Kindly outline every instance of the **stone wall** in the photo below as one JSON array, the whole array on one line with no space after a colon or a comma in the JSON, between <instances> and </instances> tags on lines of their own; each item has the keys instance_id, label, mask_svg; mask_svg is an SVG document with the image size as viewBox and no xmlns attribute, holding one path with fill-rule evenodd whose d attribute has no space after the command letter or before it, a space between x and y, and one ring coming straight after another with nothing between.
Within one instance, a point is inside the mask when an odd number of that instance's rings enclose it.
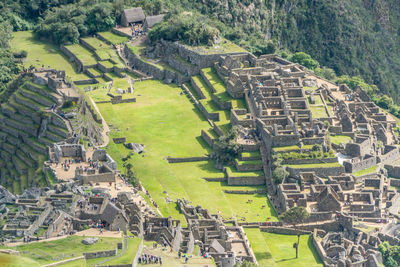
<instances>
[{"instance_id":1,"label":"stone wall","mask_svg":"<svg viewBox=\"0 0 400 267\"><path fill-rule=\"evenodd\" d=\"M202 91L197 85L194 81L192 77L191 76L190 81L192 86L196 92L199 96L200 99L204 99L206 98Z\"/></svg>"},{"instance_id":2,"label":"stone wall","mask_svg":"<svg viewBox=\"0 0 400 267\"><path fill-rule=\"evenodd\" d=\"M201 135L202 137L208 145L212 148L213 148L214 144L214 140L206 131L202 130L201 131Z\"/></svg>"},{"instance_id":3,"label":"stone wall","mask_svg":"<svg viewBox=\"0 0 400 267\"><path fill-rule=\"evenodd\" d=\"M110 173L103 173L88 175L77 175L77 177L82 185L87 184L93 183L94 184L102 182L115 182L115 174L112 172L108 172Z\"/></svg>"},{"instance_id":4,"label":"stone wall","mask_svg":"<svg viewBox=\"0 0 400 267\"><path fill-rule=\"evenodd\" d=\"M92 252L84 253L83 254L85 258L85 259L89 259L105 257L109 257L116 256L116 249L113 250L109 250L103 251Z\"/></svg>"},{"instance_id":5,"label":"stone wall","mask_svg":"<svg viewBox=\"0 0 400 267\"><path fill-rule=\"evenodd\" d=\"M345 170L343 166L338 166L336 167L330 167L310 168L305 167L301 168L297 168L287 167L288 173L289 171L290 176L295 177L296 177L302 172L315 172L316 175L320 177L337 176L338 176L344 172Z\"/></svg>"},{"instance_id":6,"label":"stone wall","mask_svg":"<svg viewBox=\"0 0 400 267\"><path fill-rule=\"evenodd\" d=\"M400 166L390 165L384 165L384 167L387 171L389 177L398 178L400 178Z\"/></svg>"},{"instance_id":7,"label":"stone wall","mask_svg":"<svg viewBox=\"0 0 400 267\"><path fill-rule=\"evenodd\" d=\"M181 57L192 64L196 65L197 66L201 69L202 68L211 67L215 64L214 63L218 61L220 56L223 55L227 55L225 54L203 54L190 49L184 45L180 44L176 42L175 43L169 42L164 41L163 44L166 48L167 50L170 49L178 52ZM228 54L237 55L245 54L247 53L239 52L233 52L235 53L230 53Z\"/></svg>"},{"instance_id":8,"label":"stone wall","mask_svg":"<svg viewBox=\"0 0 400 267\"><path fill-rule=\"evenodd\" d=\"M259 164L239 164L239 162L237 161L235 161L235 166L238 171L246 172L251 171L255 171L262 170L263 168L263 164L261 159Z\"/></svg>"},{"instance_id":9,"label":"stone wall","mask_svg":"<svg viewBox=\"0 0 400 267\"><path fill-rule=\"evenodd\" d=\"M313 159L284 159L281 164L285 165L289 165L306 164L312 164L327 163L331 163L338 162L338 160L335 156L335 158L327 158L317 159L319 158Z\"/></svg>"},{"instance_id":10,"label":"stone wall","mask_svg":"<svg viewBox=\"0 0 400 267\"><path fill-rule=\"evenodd\" d=\"M127 58L130 65L133 68L137 69L146 74L152 76L156 79L163 80L164 78L164 74L163 70L160 69L153 65L142 60L129 49L128 45L124 45L124 52Z\"/></svg>"},{"instance_id":11,"label":"stone wall","mask_svg":"<svg viewBox=\"0 0 400 267\"><path fill-rule=\"evenodd\" d=\"M209 159L209 157L194 157L178 158L166 157L168 158L166 158L169 163L174 163L191 162L204 161L208 161Z\"/></svg>"},{"instance_id":12,"label":"stone wall","mask_svg":"<svg viewBox=\"0 0 400 267\"><path fill-rule=\"evenodd\" d=\"M384 150L384 154L378 156L378 162L384 164L389 164L394 161L397 160L400 156L400 151L398 147L394 146L385 146Z\"/></svg>"},{"instance_id":13,"label":"stone wall","mask_svg":"<svg viewBox=\"0 0 400 267\"><path fill-rule=\"evenodd\" d=\"M266 180L264 176L248 176L234 177L228 176L227 181L228 181L228 185L264 185L266 182Z\"/></svg>"},{"instance_id":14,"label":"stone wall","mask_svg":"<svg viewBox=\"0 0 400 267\"><path fill-rule=\"evenodd\" d=\"M268 227L262 226L259 227L259 228L261 232L266 232L280 234L288 235L307 234L311 234L311 232L306 230L295 229L286 227L266 226Z\"/></svg>"},{"instance_id":15,"label":"stone wall","mask_svg":"<svg viewBox=\"0 0 400 267\"><path fill-rule=\"evenodd\" d=\"M375 156L371 156L367 158L365 158L357 162L352 162L344 161L343 163L346 172L350 173L365 169L375 166L377 163L376 157Z\"/></svg>"}]
</instances>

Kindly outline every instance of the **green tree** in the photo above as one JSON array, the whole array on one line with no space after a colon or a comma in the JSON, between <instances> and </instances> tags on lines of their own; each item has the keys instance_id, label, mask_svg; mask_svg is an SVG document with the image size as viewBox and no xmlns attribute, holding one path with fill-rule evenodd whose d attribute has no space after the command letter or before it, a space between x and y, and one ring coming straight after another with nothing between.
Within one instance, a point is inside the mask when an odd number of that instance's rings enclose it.
<instances>
[{"instance_id":1,"label":"green tree","mask_svg":"<svg viewBox=\"0 0 400 267\"><path fill-rule=\"evenodd\" d=\"M272 173L272 178L275 184L281 184L282 182L289 174L284 167L280 166L279 166L275 168Z\"/></svg>"},{"instance_id":2,"label":"green tree","mask_svg":"<svg viewBox=\"0 0 400 267\"><path fill-rule=\"evenodd\" d=\"M380 244L378 248L381 253L383 257L383 262L385 266L386 267L396 267L400 265L400 246L391 246L388 242L384 242Z\"/></svg>"},{"instance_id":3,"label":"green tree","mask_svg":"<svg viewBox=\"0 0 400 267\"><path fill-rule=\"evenodd\" d=\"M296 52L291 58L290 60L293 62L298 63L301 65L302 65L309 69L313 70L319 65L317 61L311 58L311 56L304 52Z\"/></svg>"},{"instance_id":4,"label":"green tree","mask_svg":"<svg viewBox=\"0 0 400 267\"><path fill-rule=\"evenodd\" d=\"M280 217L280 219L284 222L288 224L291 224L295 229L298 224L299 224L303 223L309 216L309 214L305 208L300 206L295 206L284 212ZM298 250L300 239L300 234L298 234L298 238L297 243L294 244L294 248L296 249L296 258L298 258Z\"/></svg>"},{"instance_id":5,"label":"green tree","mask_svg":"<svg viewBox=\"0 0 400 267\"><path fill-rule=\"evenodd\" d=\"M325 67L320 67L322 68L317 67L316 69L315 67L314 73L318 76L320 76L328 80L332 80L331 81L338 79L337 78L335 71L333 69Z\"/></svg>"},{"instance_id":6,"label":"green tree","mask_svg":"<svg viewBox=\"0 0 400 267\"><path fill-rule=\"evenodd\" d=\"M237 157L238 153L240 147L236 140L237 140L238 134L238 129L235 125L229 132L228 134L219 137L217 143L216 141L214 149L211 155L212 158L216 160L217 164L220 165L233 164L236 157Z\"/></svg>"}]
</instances>

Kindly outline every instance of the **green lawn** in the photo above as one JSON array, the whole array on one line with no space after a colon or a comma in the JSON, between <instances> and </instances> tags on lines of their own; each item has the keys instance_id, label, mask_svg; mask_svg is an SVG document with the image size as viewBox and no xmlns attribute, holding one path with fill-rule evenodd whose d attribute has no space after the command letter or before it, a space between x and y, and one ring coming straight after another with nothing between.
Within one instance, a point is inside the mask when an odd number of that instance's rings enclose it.
<instances>
[{"instance_id":1,"label":"green lawn","mask_svg":"<svg viewBox=\"0 0 400 267\"><path fill-rule=\"evenodd\" d=\"M204 141L200 135L202 129L206 130L211 127L199 111L195 108L186 95L180 95L181 89L175 85L169 85L153 80L135 82L135 91L137 95L137 102L116 105L108 104L97 104L107 122L113 124L113 129L110 133L110 137L126 137L128 142L142 143L146 146L145 151L142 155L134 155L131 160L134 170L144 186L150 193L160 207L161 212L165 216L171 215L175 218L179 218L183 220L183 216L179 212L175 203L167 204L165 200L166 196L163 191L167 191L169 197L174 200L185 197L195 205L202 205L213 213L220 211L223 216L228 218L234 215L246 217L250 220L261 221L270 216L269 208L260 208L267 203L267 198L253 195L229 195L222 191L227 187L218 182L207 182L202 177L224 177L224 173L214 168L214 162L210 161L169 164L164 158L168 156L175 157L203 156L210 153L211 149ZM106 148L110 155L122 166L121 157L126 156L130 151L123 146L111 142ZM245 203L249 198L261 204L259 208L250 209L247 213L235 202Z\"/></svg>"},{"instance_id":2,"label":"green lawn","mask_svg":"<svg viewBox=\"0 0 400 267\"><path fill-rule=\"evenodd\" d=\"M328 118L328 115L326 111L324 106L322 105L310 105L310 109L312 113L313 118Z\"/></svg>"},{"instance_id":3,"label":"green lawn","mask_svg":"<svg viewBox=\"0 0 400 267\"><path fill-rule=\"evenodd\" d=\"M314 94L315 105L323 105L323 102L321 98L321 95L317 94L315 96ZM306 97L308 98L309 104L313 104L311 102L311 96Z\"/></svg>"},{"instance_id":4,"label":"green lawn","mask_svg":"<svg viewBox=\"0 0 400 267\"><path fill-rule=\"evenodd\" d=\"M33 260L26 257L14 255L4 254L5 253L0 253L0 266L5 267L23 267L27 266L34 267L39 267L40 265L39 263Z\"/></svg>"},{"instance_id":5,"label":"green lawn","mask_svg":"<svg viewBox=\"0 0 400 267\"><path fill-rule=\"evenodd\" d=\"M337 145L339 145L341 143L345 144L349 142L351 139L351 137L342 135L337 135L333 136L330 136L330 138L331 142Z\"/></svg>"},{"instance_id":6,"label":"green lawn","mask_svg":"<svg viewBox=\"0 0 400 267\"><path fill-rule=\"evenodd\" d=\"M353 172L353 175L357 177L369 174L375 173L378 167L379 166L374 165L376 166L373 166L369 168L355 172Z\"/></svg>"},{"instance_id":7,"label":"green lawn","mask_svg":"<svg viewBox=\"0 0 400 267\"><path fill-rule=\"evenodd\" d=\"M76 56L82 62L84 66L94 65L97 64L96 58L94 56L91 51L79 44L75 44L71 45L65 46L68 50Z\"/></svg>"},{"instance_id":8,"label":"green lawn","mask_svg":"<svg viewBox=\"0 0 400 267\"><path fill-rule=\"evenodd\" d=\"M45 67L49 66L58 70L65 70L67 75L74 80L80 80L89 78L86 74L81 73L77 73L75 67L70 63L68 59L61 51L59 47L48 42L43 42L35 38L31 31L21 31L19 32L13 32L13 38L11 42L11 46L14 51L19 51L24 50L28 52L27 58L24 62L24 66L28 67L32 65L39 68L41 68L43 64Z\"/></svg>"},{"instance_id":9,"label":"green lawn","mask_svg":"<svg viewBox=\"0 0 400 267\"><path fill-rule=\"evenodd\" d=\"M98 35L102 37L108 41L113 44L119 44L127 42L129 39L129 38L125 36L121 36L113 33L111 32L99 32Z\"/></svg>"},{"instance_id":10,"label":"green lawn","mask_svg":"<svg viewBox=\"0 0 400 267\"><path fill-rule=\"evenodd\" d=\"M245 158L248 157L257 157L261 158L261 156L260 151L254 151L250 152L243 152L242 151L241 156Z\"/></svg>"},{"instance_id":11,"label":"green lawn","mask_svg":"<svg viewBox=\"0 0 400 267\"><path fill-rule=\"evenodd\" d=\"M121 239L117 238L104 238L106 237L99 238L98 242L92 245L86 245L81 242L85 237L77 236L69 236L69 237L57 240L51 241L26 244L19 246L13 247L13 249L20 251L21 255L27 257L41 265L48 264L54 262L60 261L65 259L77 257L82 255L86 252L91 252L103 250L108 250L116 248L118 242L121 242Z\"/></svg>"},{"instance_id":12,"label":"green lawn","mask_svg":"<svg viewBox=\"0 0 400 267\"><path fill-rule=\"evenodd\" d=\"M275 152L283 152L296 151L300 151L300 147L296 145L292 145L292 146L273 147L272 150ZM313 145L303 145L302 148L304 150L308 150L312 149Z\"/></svg>"},{"instance_id":13,"label":"green lawn","mask_svg":"<svg viewBox=\"0 0 400 267\"><path fill-rule=\"evenodd\" d=\"M258 262L259 266L267 266L272 267L277 266L281 267L286 266L306 267L323 266L321 260L318 255L312 242L312 235L303 235L300 237L299 252L299 257L295 259L295 250L293 247L293 243L297 242L297 235L285 235L262 232L255 228L253 229L245 229L246 233Z\"/></svg>"},{"instance_id":14,"label":"green lawn","mask_svg":"<svg viewBox=\"0 0 400 267\"><path fill-rule=\"evenodd\" d=\"M214 54L227 53L240 52L245 53L248 51L243 48L235 44L230 41L223 38L221 42L218 44L213 45L215 46L200 45L202 46L192 46L184 45L188 48L199 53L204 54Z\"/></svg>"},{"instance_id":15,"label":"green lawn","mask_svg":"<svg viewBox=\"0 0 400 267\"><path fill-rule=\"evenodd\" d=\"M132 263L135 256L140 245L142 239L134 237L135 238L129 238L128 241L128 248L127 250L122 256L112 260L105 263L107 265L117 265L130 264Z\"/></svg>"},{"instance_id":16,"label":"green lawn","mask_svg":"<svg viewBox=\"0 0 400 267\"><path fill-rule=\"evenodd\" d=\"M211 84L214 89L215 89L216 93L221 93L226 91L226 88L224 83L220 78L214 69L210 67L211 68L206 68L201 70L205 76Z\"/></svg>"}]
</instances>

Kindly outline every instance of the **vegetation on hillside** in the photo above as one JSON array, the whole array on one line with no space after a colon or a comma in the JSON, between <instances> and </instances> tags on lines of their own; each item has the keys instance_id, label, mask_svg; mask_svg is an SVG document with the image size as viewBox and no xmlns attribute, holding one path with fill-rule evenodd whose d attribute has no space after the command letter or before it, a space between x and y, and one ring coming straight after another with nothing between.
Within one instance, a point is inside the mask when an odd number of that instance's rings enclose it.
<instances>
[{"instance_id":1,"label":"vegetation on hillside","mask_svg":"<svg viewBox=\"0 0 400 267\"><path fill-rule=\"evenodd\" d=\"M198 16L192 13L187 12L171 16L170 16L162 21L162 22L155 25L153 29L149 32L149 36L150 40L154 41L162 39L169 41L182 41L190 45L212 45L216 43L220 38L220 34L219 30L215 28L204 23L204 16Z\"/></svg>"},{"instance_id":2,"label":"vegetation on hillside","mask_svg":"<svg viewBox=\"0 0 400 267\"><path fill-rule=\"evenodd\" d=\"M394 104L399 102L400 56L400 47L398 26L400 21L400 7L395 0L313 1L268 0L264 1L236 0L229 1L213 0L196 1L192 0L115 0L99 0L95 2L87 0L60 0L56 1L40 0L5 0L0 5L0 10L3 15L0 22L5 21L12 30L34 29L38 35L52 40L56 43L77 42L79 37L89 35L97 31L107 30L118 23L122 10L127 7L142 6L146 14L169 13L165 22L155 27L152 37L173 40L183 38L188 44L212 44L214 37L219 36L218 32L224 37L246 48L256 54L271 53L278 49L283 56L301 51L311 55L315 62L310 58L306 59L303 64L319 73L334 79L334 70L339 76L360 77L368 84L376 84L378 88L394 99ZM385 101L389 101L388 109L392 108L391 101L384 97L378 101L383 106ZM317 62L332 69L317 67ZM394 111L398 113L399 109L394 106ZM298 62L295 55L292 60Z\"/></svg>"},{"instance_id":3,"label":"vegetation on hillside","mask_svg":"<svg viewBox=\"0 0 400 267\"><path fill-rule=\"evenodd\" d=\"M386 267L392 267L399 266L400 264L400 246L392 246L387 242L383 242L383 243L379 245L379 250L382 254L383 258L383 262Z\"/></svg>"}]
</instances>

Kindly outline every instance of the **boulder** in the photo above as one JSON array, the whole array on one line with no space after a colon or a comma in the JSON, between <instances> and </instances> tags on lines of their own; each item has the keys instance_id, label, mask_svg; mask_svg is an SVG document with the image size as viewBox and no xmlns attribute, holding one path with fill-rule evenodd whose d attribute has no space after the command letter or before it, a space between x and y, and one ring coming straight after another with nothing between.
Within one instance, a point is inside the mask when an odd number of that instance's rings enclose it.
<instances>
[{"instance_id":1,"label":"boulder","mask_svg":"<svg viewBox=\"0 0 400 267\"><path fill-rule=\"evenodd\" d=\"M143 152L145 147L146 146L142 144L130 143L125 143L124 146L129 149L130 149L139 154Z\"/></svg>"},{"instance_id":2,"label":"boulder","mask_svg":"<svg viewBox=\"0 0 400 267\"><path fill-rule=\"evenodd\" d=\"M86 245L92 245L96 243L97 241L98 243L98 238L96 237L88 237L90 238L86 238L82 240L82 243Z\"/></svg>"}]
</instances>

